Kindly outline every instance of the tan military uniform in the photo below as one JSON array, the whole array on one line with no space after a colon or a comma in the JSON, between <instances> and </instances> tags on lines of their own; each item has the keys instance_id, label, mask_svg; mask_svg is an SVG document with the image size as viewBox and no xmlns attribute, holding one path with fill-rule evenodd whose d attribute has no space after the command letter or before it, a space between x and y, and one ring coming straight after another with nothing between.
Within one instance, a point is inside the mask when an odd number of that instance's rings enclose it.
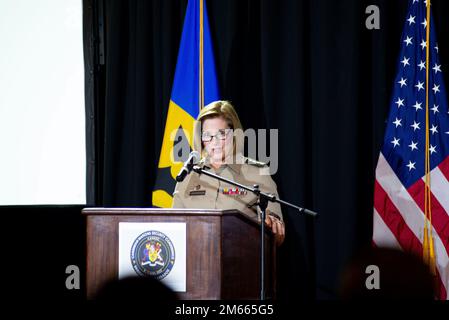
<instances>
[{"instance_id":1,"label":"tan military uniform","mask_svg":"<svg viewBox=\"0 0 449 320\"><path fill-rule=\"evenodd\" d=\"M218 209L237 209L252 218L258 218L257 197L253 193L210 177L192 172L187 176L185 180L177 184L173 196L173 208L195 208ZM257 183L261 191L278 196L276 184L268 173L268 167L263 163L247 158L242 158L244 163L223 165L217 170L208 165L207 161L201 165L203 168L221 176L247 186L252 186ZM267 213L273 213L282 220L282 216L280 204L268 202ZM263 175L261 172L267 172Z\"/></svg>"}]
</instances>

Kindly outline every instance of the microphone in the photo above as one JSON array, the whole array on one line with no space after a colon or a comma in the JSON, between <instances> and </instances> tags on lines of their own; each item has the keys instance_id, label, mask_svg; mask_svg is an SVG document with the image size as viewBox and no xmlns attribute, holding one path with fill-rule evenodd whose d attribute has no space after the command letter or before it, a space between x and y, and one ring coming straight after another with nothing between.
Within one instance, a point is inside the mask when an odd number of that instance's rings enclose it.
<instances>
[{"instance_id":1,"label":"microphone","mask_svg":"<svg viewBox=\"0 0 449 320\"><path fill-rule=\"evenodd\" d=\"M182 182L189 173L191 172L193 165L197 164L200 160L200 155L198 151L193 151L189 154L189 158L185 161L183 166L176 178L177 183L178 182Z\"/></svg>"}]
</instances>

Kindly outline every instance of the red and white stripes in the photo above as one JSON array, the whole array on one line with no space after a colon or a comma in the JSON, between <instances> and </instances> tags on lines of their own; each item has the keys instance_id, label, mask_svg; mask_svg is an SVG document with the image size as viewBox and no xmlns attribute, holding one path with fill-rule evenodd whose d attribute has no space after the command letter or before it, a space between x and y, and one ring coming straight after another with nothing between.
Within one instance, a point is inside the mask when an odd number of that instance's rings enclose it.
<instances>
[{"instance_id":1,"label":"red and white stripes","mask_svg":"<svg viewBox=\"0 0 449 320\"><path fill-rule=\"evenodd\" d=\"M376 246L398 248L422 256L422 248L424 221L424 181L420 180L406 190L384 157L381 152L377 166L374 197L373 236L373 241ZM431 171L432 211L432 233L434 240L438 281L440 285L439 299L449 299L449 199L449 157Z\"/></svg>"}]
</instances>

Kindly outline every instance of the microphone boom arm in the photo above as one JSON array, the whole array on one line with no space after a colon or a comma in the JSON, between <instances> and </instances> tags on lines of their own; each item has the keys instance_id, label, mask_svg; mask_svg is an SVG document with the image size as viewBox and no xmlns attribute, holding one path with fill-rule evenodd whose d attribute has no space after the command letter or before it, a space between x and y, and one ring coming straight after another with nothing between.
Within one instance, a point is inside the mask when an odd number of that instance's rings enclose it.
<instances>
[{"instance_id":1,"label":"microphone boom arm","mask_svg":"<svg viewBox=\"0 0 449 320\"><path fill-rule=\"evenodd\" d=\"M304 208L298 206L278 198L275 195L263 192L257 187L250 187L239 183L234 181L212 173L198 166L194 165L192 168L193 171L199 174L203 174L238 187L244 189L253 193L261 198L265 199L271 202L276 202L294 209L302 213L312 216L317 216L318 214L317 212Z\"/></svg>"}]
</instances>

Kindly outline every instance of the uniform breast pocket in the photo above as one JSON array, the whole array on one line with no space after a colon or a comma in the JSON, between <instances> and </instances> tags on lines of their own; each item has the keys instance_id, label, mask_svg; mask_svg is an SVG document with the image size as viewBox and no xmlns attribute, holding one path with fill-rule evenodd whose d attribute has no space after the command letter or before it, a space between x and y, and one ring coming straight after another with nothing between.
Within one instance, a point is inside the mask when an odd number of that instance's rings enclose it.
<instances>
[{"instance_id":1,"label":"uniform breast pocket","mask_svg":"<svg viewBox=\"0 0 449 320\"><path fill-rule=\"evenodd\" d=\"M212 195L211 190L209 190L204 188L200 188L194 187L196 188L191 188L190 190L186 190L185 195L185 199L186 207L191 208L214 209L215 207L214 203L212 201L213 196Z\"/></svg>"}]
</instances>

